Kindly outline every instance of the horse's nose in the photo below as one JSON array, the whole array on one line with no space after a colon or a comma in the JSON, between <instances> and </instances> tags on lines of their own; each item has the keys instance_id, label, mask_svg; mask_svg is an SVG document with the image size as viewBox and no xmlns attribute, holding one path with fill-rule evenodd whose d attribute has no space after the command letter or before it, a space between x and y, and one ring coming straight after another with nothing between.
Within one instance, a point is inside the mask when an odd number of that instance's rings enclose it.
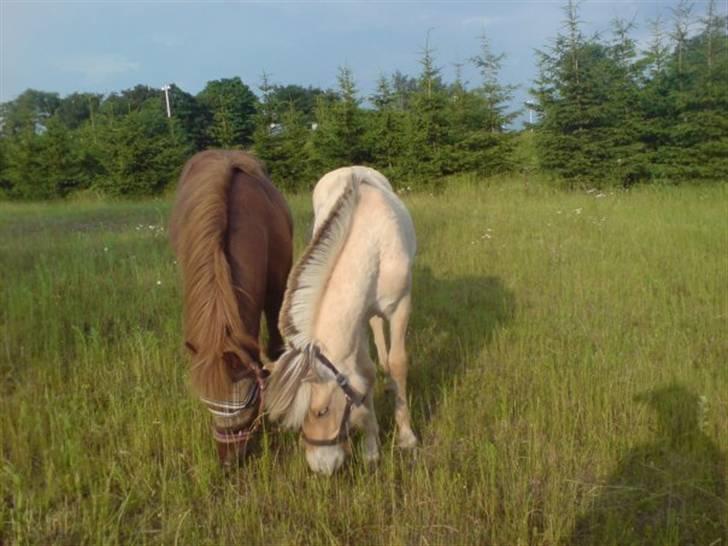
<instances>
[{"instance_id":1,"label":"horse's nose","mask_svg":"<svg viewBox=\"0 0 728 546\"><path fill-rule=\"evenodd\" d=\"M306 458L310 468L315 472L330 476L343 464L345 457L344 449L340 446L321 446L306 451Z\"/></svg>"}]
</instances>

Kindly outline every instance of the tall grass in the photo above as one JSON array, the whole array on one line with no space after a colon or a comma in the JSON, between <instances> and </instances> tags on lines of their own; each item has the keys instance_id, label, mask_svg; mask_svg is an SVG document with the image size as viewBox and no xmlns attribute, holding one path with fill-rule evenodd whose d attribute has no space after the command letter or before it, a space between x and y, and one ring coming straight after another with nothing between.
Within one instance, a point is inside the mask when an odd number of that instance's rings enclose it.
<instances>
[{"instance_id":1,"label":"tall grass","mask_svg":"<svg viewBox=\"0 0 728 546\"><path fill-rule=\"evenodd\" d=\"M627 192L567 193L515 181L493 183L461 181L439 195L414 194L405 198L414 216L419 243L410 334L410 393L413 421L422 446L410 454L392 447L393 403L380 384L375 394L382 430L382 461L370 468L357 456L330 480L309 473L294 434L267 427L259 453L238 469L223 473L217 463L206 413L188 391L181 342L179 278L166 238L167 202L0 205L0 404L1 458L0 543L7 544L531 544L727 544L726 479L728 440L728 206L726 187L641 188ZM299 253L311 226L308 196L292 197Z\"/></svg>"}]
</instances>

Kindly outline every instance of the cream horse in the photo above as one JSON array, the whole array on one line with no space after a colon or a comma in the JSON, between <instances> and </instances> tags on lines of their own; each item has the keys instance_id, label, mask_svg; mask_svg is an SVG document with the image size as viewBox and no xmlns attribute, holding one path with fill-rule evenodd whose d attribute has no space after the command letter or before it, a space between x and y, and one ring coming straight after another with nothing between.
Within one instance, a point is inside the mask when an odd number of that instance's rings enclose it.
<instances>
[{"instance_id":1,"label":"cream horse","mask_svg":"<svg viewBox=\"0 0 728 546\"><path fill-rule=\"evenodd\" d=\"M280 318L280 326L287 343L287 350L275 364L267 389L267 408L273 420L280 418L286 427L302 429L307 461L312 470L331 475L343 462L347 453L350 424L364 430L364 458L372 462L379 457L378 425L373 404L373 387L376 369L369 354L369 322L373 330L380 366L390 374L396 397L395 418L398 429L398 445L403 448L415 447L417 441L411 427L406 394L407 358L405 338L411 307L411 281L416 242L411 217L385 177L373 169L358 166L338 169L325 175L317 184L313 196L315 219L313 239L290 275ZM390 323L390 347L387 351L384 332L384 319Z\"/></svg>"}]
</instances>

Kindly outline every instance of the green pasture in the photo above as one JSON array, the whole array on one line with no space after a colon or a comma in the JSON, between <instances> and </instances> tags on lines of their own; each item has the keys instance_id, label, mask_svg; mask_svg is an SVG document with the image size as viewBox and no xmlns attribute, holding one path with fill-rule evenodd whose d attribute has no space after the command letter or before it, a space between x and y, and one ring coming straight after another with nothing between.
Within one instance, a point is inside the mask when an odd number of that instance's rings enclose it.
<instances>
[{"instance_id":1,"label":"green pasture","mask_svg":"<svg viewBox=\"0 0 728 546\"><path fill-rule=\"evenodd\" d=\"M167 240L168 201L0 204L0 544L243 544L704 545L728 545L728 186L689 186L567 193L514 179L495 181L455 180L443 194L405 194L418 233L418 251L410 333L410 397L414 426L422 444L412 453L393 447L393 403L380 380L375 396L381 426L382 460L370 467L356 454L338 474L328 479L309 472L295 434L267 425L258 453L237 469L222 472L214 450L207 412L188 390L182 345L179 277ZM312 225L308 195L291 197L299 253Z\"/></svg>"}]
</instances>

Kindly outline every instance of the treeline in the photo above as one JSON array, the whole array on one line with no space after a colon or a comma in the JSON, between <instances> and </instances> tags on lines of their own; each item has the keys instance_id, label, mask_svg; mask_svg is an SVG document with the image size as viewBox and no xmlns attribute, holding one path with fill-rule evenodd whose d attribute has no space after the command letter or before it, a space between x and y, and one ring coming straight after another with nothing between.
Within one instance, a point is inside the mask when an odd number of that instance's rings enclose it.
<instances>
[{"instance_id":1,"label":"treeline","mask_svg":"<svg viewBox=\"0 0 728 546\"><path fill-rule=\"evenodd\" d=\"M308 189L324 172L348 164L370 164L379 168L403 185L437 184L445 175L470 170L486 175L511 169L510 157L513 135L503 130L516 114L506 111L513 87L498 84L501 57L492 53L486 37L482 37L480 52L470 60L479 68L483 82L469 90L459 76L451 83L444 83L428 40L421 53L422 72L415 78L398 72L380 78L375 95L363 97L358 93L352 71L347 67L339 68L337 89L329 90L293 85L272 85L263 74L259 97L238 78L210 81L200 93L193 96L173 84L168 91L171 117L167 117L166 101L162 91L142 85L108 96L78 92L61 99L57 94L29 90L2 107L3 122L0 143L0 189L9 197L39 199L60 196L88 187L117 195L146 195L158 193L174 180L182 163L192 152L213 147L251 149L264 161L275 183L288 190Z\"/></svg>"},{"instance_id":2,"label":"treeline","mask_svg":"<svg viewBox=\"0 0 728 546\"><path fill-rule=\"evenodd\" d=\"M634 39L630 35L634 25L621 19L613 21L610 36L605 39L600 36L584 37L577 4L571 0L566 7L565 32L557 36L551 47L539 52L540 76L533 91L540 120L535 126L537 151L542 169L569 180L611 182L627 185L642 181L728 180L728 17L717 12L715 1L710 1L703 16L696 17L689 2L683 0L673 11L669 22L659 18L650 22L651 37L647 51L639 56Z\"/></svg>"},{"instance_id":3,"label":"treeline","mask_svg":"<svg viewBox=\"0 0 728 546\"><path fill-rule=\"evenodd\" d=\"M420 73L413 77L397 71L380 77L375 93L365 98L358 92L351 68L339 68L337 89L329 90L293 85L274 85L264 74L257 94L238 78L211 81L195 96L172 84L168 91L171 118L162 91L143 85L107 96L78 92L62 98L56 94L30 90L0 106L0 196L42 200L90 188L114 195L147 195L159 193L174 181L184 160L193 152L212 147L252 149L265 163L275 183L291 191L308 189L322 173L342 165L367 163L386 173L396 185L417 188L434 186L453 173L474 173L485 176L517 169L514 132L507 129L519 113L510 108L514 87L501 82L499 76L503 55L493 52L486 36L481 36L477 53L467 61L478 73L478 80L469 85L461 76L463 65L456 65L455 81L445 82L428 38L420 54ZM576 2L568 1L564 31L539 53L539 76L532 90L537 120L531 127L540 169L572 183L631 185L639 181L728 180L728 37L726 16L717 13L714 2L697 18L686 1L679 4L668 21L653 20L650 47L639 55L629 23L616 19L608 36L584 36Z\"/></svg>"}]
</instances>

